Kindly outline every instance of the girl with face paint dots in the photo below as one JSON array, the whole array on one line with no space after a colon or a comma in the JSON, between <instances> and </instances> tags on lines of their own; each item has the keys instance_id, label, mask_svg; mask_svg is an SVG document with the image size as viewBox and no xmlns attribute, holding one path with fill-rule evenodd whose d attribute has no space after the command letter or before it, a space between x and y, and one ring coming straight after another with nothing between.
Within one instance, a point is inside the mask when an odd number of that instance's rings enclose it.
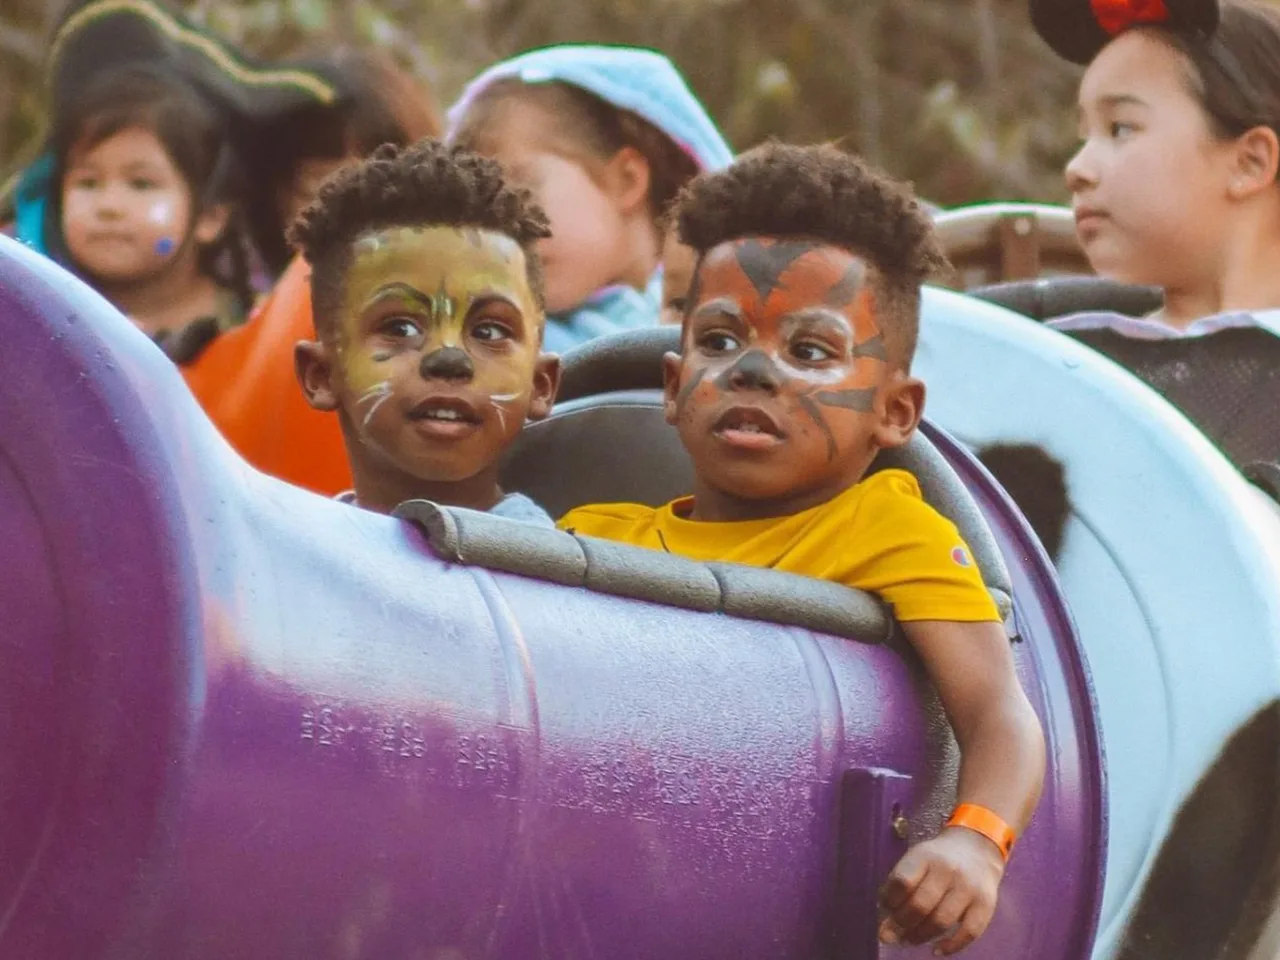
<instances>
[{"instance_id":1,"label":"girl with face paint dots","mask_svg":"<svg viewBox=\"0 0 1280 960\"><path fill-rule=\"evenodd\" d=\"M153 65L117 67L104 74L55 120L53 133L54 185L46 223L49 253L92 284L145 331L160 339L193 326L230 326L242 319L253 301L236 206L240 174L221 112L178 76Z\"/></svg>"}]
</instances>

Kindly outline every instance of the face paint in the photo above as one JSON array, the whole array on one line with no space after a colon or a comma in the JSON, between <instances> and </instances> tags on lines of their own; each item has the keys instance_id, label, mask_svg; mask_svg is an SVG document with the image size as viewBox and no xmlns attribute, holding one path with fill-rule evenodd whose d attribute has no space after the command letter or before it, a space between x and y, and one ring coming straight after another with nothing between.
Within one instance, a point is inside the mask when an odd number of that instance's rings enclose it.
<instances>
[{"instance_id":1,"label":"face paint","mask_svg":"<svg viewBox=\"0 0 1280 960\"><path fill-rule=\"evenodd\" d=\"M883 334L877 334L867 340L854 344L853 353L854 358L857 359L865 357L887 362L888 358L887 348Z\"/></svg>"},{"instance_id":2,"label":"face paint","mask_svg":"<svg viewBox=\"0 0 1280 960\"><path fill-rule=\"evenodd\" d=\"M683 417L684 410L690 397L700 384L708 372L706 367L700 367L687 377L686 381L680 389L677 398L677 407L679 414Z\"/></svg>"},{"instance_id":3,"label":"face paint","mask_svg":"<svg viewBox=\"0 0 1280 960\"><path fill-rule=\"evenodd\" d=\"M722 373L715 383L718 388L726 391L736 389L776 389L785 379L781 372L768 356L762 350L752 349L742 354L736 362Z\"/></svg>"},{"instance_id":4,"label":"face paint","mask_svg":"<svg viewBox=\"0 0 1280 960\"><path fill-rule=\"evenodd\" d=\"M468 354L463 350L453 346L445 346L424 356L419 367L420 376L425 380L435 379L465 381L471 380L475 374L475 368Z\"/></svg>"},{"instance_id":5,"label":"face paint","mask_svg":"<svg viewBox=\"0 0 1280 960\"><path fill-rule=\"evenodd\" d=\"M385 381L362 393L357 401L357 405L369 404L363 419L362 424L366 428L379 408L392 395L390 384Z\"/></svg>"},{"instance_id":6,"label":"face paint","mask_svg":"<svg viewBox=\"0 0 1280 960\"><path fill-rule=\"evenodd\" d=\"M778 288L782 276L795 261L814 250L819 245L805 241L782 241L772 242L755 239L746 239L739 244L738 261L741 271L753 285L760 299L765 301Z\"/></svg>"},{"instance_id":7,"label":"face paint","mask_svg":"<svg viewBox=\"0 0 1280 960\"><path fill-rule=\"evenodd\" d=\"M164 200L158 200L151 205L147 213L147 221L151 226L166 230L171 229L174 221L174 212L172 204ZM156 241L153 248L158 256L166 257L173 253L176 247L175 241L168 235L162 235Z\"/></svg>"},{"instance_id":8,"label":"face paint","mask_svg":"<svg viewBox=\"0 0 1280 960\"><path fill-rule=\"evenodd\" d=\"M828 291L824 298L826 305L844 309L860 292L866 294L870 292L865 288L866 272L865 268L859 260L850 263L844 275L839 282Z\"/></svg>"},{"instance_id":9,"label":"face paint","mask_svg":"<svg viewBox=\"0 0 1280 960\"><path fill-rule=\"evenodd\" d=\"M813 398L807 395L798 396L798 401L805 412L823 434L827 443L827 458L829 462L834 460L837 455L838 450L835 438L828 423L823 416Z\"/></svg>"},{"instance_id":10,"label":"face paint","mask_svg":"<svg viewBox=\"0 0 1280 960\"><path fill-rule=\"evenodd\" d=\"M179 253L191 228L192 199L188 185L161 142L152 131L141 127L128 127L98 142L77 144L67 156L68 168L62 182L62 232L72 261L99 284L109 286L127 298L157 279L157 269ZM189 265L192 270L198 269L193 260Z\"/></svg>"},{"instance_id":11,"label":"face paint","mask_svg":"<svg viewBox=\"0 0 1280 960\"><path fill-rule=\"evenodd\" d=\"M166 228L172 225L174 218L173 206L168 201L157 201L150 206L147 215L147 222L156 227Z\"/></svg>"},{"instance_id":12,"label":"face paint","mask_svg":"<svg viewBox=\"0 0 1280 960\"><path fill-rule=\"evenodd\" d=\"M861 477L875 451L877 395L892 371L865 262L844 250L815 242L746 238L708 250L699 264L684 332L683 356L678 380L670 387L675 421L695 465L700 495L715 500L787 502L800 491L837 493Z\"/></svg>"},{"instance_id":13,"label":"face paint","mask_svg":"<svg viewBox=\"0 0 1280 960\"><path fill-rule=\"evenodd\" d=\"M385 472L385 461L392 460L401 476L433 483L454 483L485 474L493 484L498 458L528 416L543 317L529 286L524 253L514 240L488 230L433 227L384 229L361 238L354 245L334 337L339 399L351 447L377 449L380 460L367 468Z\"/></svg>"},{"instance_id":14,"label":"face paint","mask_svg":"<svg viewBox=\"0 0 1280 960\"><path fill-rule=\"evenodd\" d=\"M817 402L826 406L842 408L862 412L869 412L873 409L875 392L874 388L834 391L819 391L814 395Z\"/></svg>"}]
</instances>

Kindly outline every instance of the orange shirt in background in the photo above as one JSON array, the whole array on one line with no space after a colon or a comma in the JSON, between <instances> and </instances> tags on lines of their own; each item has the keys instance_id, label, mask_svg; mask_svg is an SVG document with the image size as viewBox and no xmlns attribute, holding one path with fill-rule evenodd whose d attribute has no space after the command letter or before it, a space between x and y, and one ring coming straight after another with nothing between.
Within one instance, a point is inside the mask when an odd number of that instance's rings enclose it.
<instances>
[{"instance_id":1,"label":"orange shirt in background","mask_svg":"<svg viewBox=\"0 0 1280 960\"><path fill-rule=\"evenodd\" d=\"M218 336L183 373L199 403L232 446L254 467L291 483L330 496L351 488L352 482L337 415L313 410L306 402L294 372L293 352L296 341L315 338L310 300L309 267L297 257L246 323Z\"/></svg>"}]
</instances>

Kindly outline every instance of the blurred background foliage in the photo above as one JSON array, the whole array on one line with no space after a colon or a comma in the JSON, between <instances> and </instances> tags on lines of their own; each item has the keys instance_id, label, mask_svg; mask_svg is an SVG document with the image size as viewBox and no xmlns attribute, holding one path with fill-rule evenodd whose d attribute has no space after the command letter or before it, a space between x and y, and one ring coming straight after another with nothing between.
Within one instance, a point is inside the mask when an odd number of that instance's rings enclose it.
<instances>
[{"instance_id":1,"label":"blurred background foliage","mask_svg":"<svg viewBox=\"0 0 1280 960\"><path fill-rule=\"evenodd\" d=\"M1031 31L1024 0L188 0L176 6L257 56L285 58L333 41L384 48L431 86L442 104L450 103L467 79L488 63L530 47L569 41L622 43L659 48L677 63L737 150L771 136L800 143L834 139L916 184L922 195L947 206L986 199L1063 199L1061 168L1075 141L1073 101L1078 70L1057 60ZM7 173L29 156L44 116L42 66L47 43L66 0L0 0L0 171Z\"/></svg>"}]
</instances>

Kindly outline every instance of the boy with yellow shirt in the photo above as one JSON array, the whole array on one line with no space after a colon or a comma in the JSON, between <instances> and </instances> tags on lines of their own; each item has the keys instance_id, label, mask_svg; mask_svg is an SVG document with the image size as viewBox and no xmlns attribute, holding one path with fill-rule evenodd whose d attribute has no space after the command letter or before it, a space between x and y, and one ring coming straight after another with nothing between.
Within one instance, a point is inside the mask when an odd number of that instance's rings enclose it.
<instances>
[{"instance_id":1,"label":"boy with yellow shirt","mask_svg":"<svg viewBox=\"0 0 1280 960\"><path fill-rule=\"evenodd\" d=\"M1000 616L956 527L923 501L916 479L904 470L885 470L863 479L878 451L906 444L919 423L926 389L909 371L917 335L921 284L942 261L928 218L907 191L836 148L769 145L745 154L727 170L694 180L680 201L678 229L699 257L682 322L682 354L665 357L665 410L694 462L694 495L656 509L633 504L587 506L570 512L559 525L574 531L709 561L731 561L817 577L877 593L889 603L940 695L962 751L958 807L941 834L910 849L883 889L882 941L918 944L937 940L936 953L953 954L983 934L994 912L999 883L1014 839L1030 819L1042 786L1045 749L1040 725L1017 680Z\"/></svg>"}]
</instances>

